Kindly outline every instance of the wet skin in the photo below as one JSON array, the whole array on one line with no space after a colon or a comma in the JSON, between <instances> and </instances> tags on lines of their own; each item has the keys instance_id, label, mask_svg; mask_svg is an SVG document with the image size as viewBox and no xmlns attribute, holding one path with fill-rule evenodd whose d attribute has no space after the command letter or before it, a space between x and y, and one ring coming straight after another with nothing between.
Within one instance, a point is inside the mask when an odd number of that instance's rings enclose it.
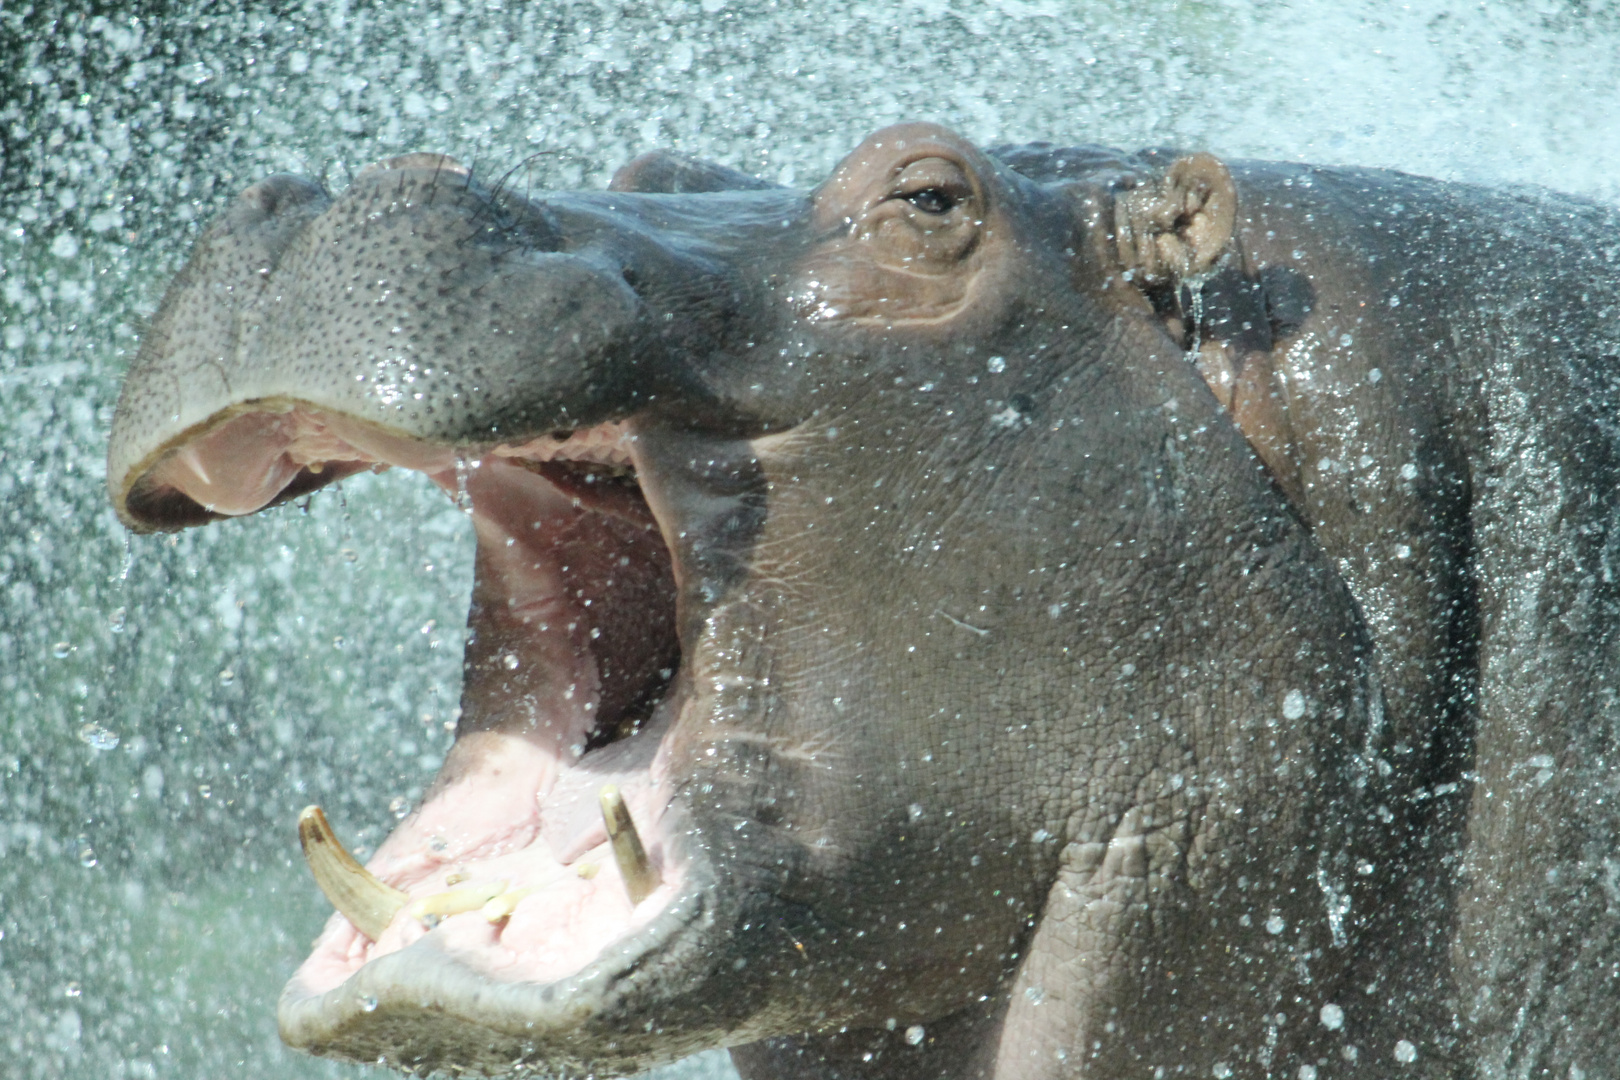
<instances>
[{"instance_id":1,"label":"wet skin","mask_svg":"<svg viewBox=\"0 0 1620 1080\"><path fill-rule=\"evenodd\" d=\"M257 510L368 467L415 467L470 509L479 542L461 725L439 781L369 864L388 889L377 913L338 913L281 1000L282 1035L296 1047L403 1067L622 1073L727 1045L744 1077L1102 1077L1604 1075L1620 1017L1615 695L1620 213L1547 193L1503 193L1388 173L1039 145L981 151L934 125L904 125L872 134L813 192L774 189L719 167L656 153L622 168L611 190L518 198L430 154L375 165L339 196L286 176L253 186L215 223L167 295L123 390L108 460L113 503L134 529L173 529ZM613 785L646 857L616 856L597 798Z\"/></svg>"}]
</instances>

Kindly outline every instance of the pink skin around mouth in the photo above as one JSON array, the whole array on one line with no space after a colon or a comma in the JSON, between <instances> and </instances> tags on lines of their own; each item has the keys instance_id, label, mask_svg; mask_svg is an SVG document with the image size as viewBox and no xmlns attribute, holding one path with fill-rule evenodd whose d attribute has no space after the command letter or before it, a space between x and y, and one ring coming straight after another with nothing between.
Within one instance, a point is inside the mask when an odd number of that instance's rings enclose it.
<instances>
[{"instance_id":1,"label":"pink skin around mouth","mask_svg":"<svg viewBox=\"0 0 1620 1080\"><path fill-rule=\"evenodd\" d=\"M340 914L334 914L297 976L309 992L320 993L335 987L369 961L404 948L432 932L442 948L492 978L513 981L553 982L581 969L614 940L652 920L680 887L659 837L657 814L668 799L645 766L623 774L591 768L560 769L521 738L498 735L499 743L483 747L479 767L433 797L394 832L367 865L374 874L418 900L451 889L506 882L509 889L533 888L504 921L492 923L478 910L448 916L431 929L405 907L374 944ZM619 782L655 865L663 870L663 884L633 909L606 842L595 794L605 782ZM514 832L503 808L523 806L527 826ZM556 816L560 843L553 844L542 821ZM549 792L538 788L541 777L550 778Z\"/></svg>"},{"instance_id":2,"label":"pink skin around mouth","mask_svg":"<svg viewBox=\"0 0 1620 1080\"><path fill-rule=\"evenodd\" d=\"M632 606L664 587L648 545L660 544L644 501L619 489L568 490L533 470L533 462L555 460L629 465L632 439L619 424L492 451L478 460L463 460L451 449L414 442L361 421L290 405L236 416L158 464L151 477L219 513L250 514L275 498L305 466L331 462L350 472L363 465L399 465L424 472L471 514L479 546L464 719L440 775L420 806L385 840L367 866L377 877L418 901L454 889L529 890L505 918L494 921L476 909L424 921L406 904L374 943L335 913L296 977L311 994L335 988L368 962L434 934L440 947L497 981L554 981L580 970L614 940L650 921L677 891L679 868L669 864L659 825L669 797L658 740L679 711L679 694L669 692L635 734L586 751L604 696L599 654L589 644L602 634L628 640L632 667L657 663L636 626L647 619ZM610 782L622 791L662 884L640 904L632 906L607 841L596 794Z\"/></svg>"}]
</instances>

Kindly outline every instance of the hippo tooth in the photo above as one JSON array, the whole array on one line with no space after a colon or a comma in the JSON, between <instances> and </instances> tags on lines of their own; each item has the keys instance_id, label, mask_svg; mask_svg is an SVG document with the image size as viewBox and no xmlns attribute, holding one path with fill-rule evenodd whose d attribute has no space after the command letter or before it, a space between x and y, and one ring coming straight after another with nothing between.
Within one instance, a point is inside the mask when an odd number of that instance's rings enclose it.
<instances>
[{"instance_id":1,"label":"hippo tooth","mask_svg":"<svg viewBox=\"0 0 1620 1080\"><path fill-rule=\"evenodd\" d=\"M498 923L508 918L522 900L536 890L532 888L520 888L504 891L490 899L481 906L480 913L489 923Z\"/></svg>"},{"instance_id":2,"label":"hippo tooth","mask_svg":"<svg viewBox=\"0 0 1620 1080\"><path fill-rule=\"evenodd\" d=\"M409 912L412 917L425 923L433 923L448 916L481 909L508 890L508 883L505 879L492 882L452 889L418 899L409 905Z\"/></svg>"},{"instance_id":3,"label":"hippo tooth","mask_svg":"<svg viewBox=\"0 0 1620 1080\"><path fill-rule=\"evenodd\" d=\"M660 885L660 877L649 861L626 804L616 784L601 788L600 799L606 829L621 876L632 904L638 904Z\"/></svg>"},{"instance_id":4,"label":"hippo tooth","mask_svg":"<svg viewBox=\"0 0 1620 1080\"><path fill-rule=\"evenodd\" d=\"M408 900L407 894L384 883L359 864L337 838L320 807L311 804L300 813L298 821L300 841L306 861L317 884L333 906L370 940L376 941Z\"/></svg>"}]
</instances>

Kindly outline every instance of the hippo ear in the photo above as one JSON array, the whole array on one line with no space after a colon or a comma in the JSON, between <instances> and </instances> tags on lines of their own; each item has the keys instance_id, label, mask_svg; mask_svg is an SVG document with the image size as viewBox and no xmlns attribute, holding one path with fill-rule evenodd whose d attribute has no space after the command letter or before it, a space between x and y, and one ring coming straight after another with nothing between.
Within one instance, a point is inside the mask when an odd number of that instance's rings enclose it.
<instances>
[{"instance_id":1,"label":"hippo ear","mask_svg":"<svg viewBox=\"0 0 1620 1080\"><path fill-rule=\"evenodd\" d=\"M1178 158L1162 174L1119 192L1115 199L1114 216L1116 244L1121 264L1144 284L1157 284L1173 278L1183 280L1200 275L1214 265L1234 233L1237 192L1229 172L1220 160L1204 152Z\"/></svg>"},{"instance_id":2,"label":"hippo ear","mask_svg":"<svg viewBox=\"0 0 1620 1080\"><path fill-rule=\"evenodd\" d=\"M655 150L637 157L619 169L610 182L609 189L615 191L666 194L683 194L738 190L758 190L775 188L780 186L723 166L663 150Z\"/></svg>"}]
</instances>

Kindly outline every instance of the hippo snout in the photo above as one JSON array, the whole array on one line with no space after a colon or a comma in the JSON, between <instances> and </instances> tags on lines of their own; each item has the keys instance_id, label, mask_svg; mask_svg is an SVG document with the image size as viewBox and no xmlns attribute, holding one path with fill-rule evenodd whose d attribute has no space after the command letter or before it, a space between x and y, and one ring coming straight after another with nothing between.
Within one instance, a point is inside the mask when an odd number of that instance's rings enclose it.
<instances>
[{"instance_id":1,"label":"hippo snout","mask_svg":"<svg viewBox=\"0 0 1620 1080\"><path fill-rule=\"evenodd\" d=\"M109 450L109 486L127 521L138 528L176 528L282 501L332 479L332 473L306 475L289 461L263 503L239 506L171 496L162 459L245 413L277 413L304 406L337 412L375 426L387 436L463 444L495 441L514 428L568 430L609 419L612 405L634 396L635 370L657 341L643 342L644 307L615 252L585 243L566 251L548 208L484 188L464 167L441 155L416 154L370 166L335 201L310 180L276 176L247 189L205 234L192 261L164 300L124 389Z\"/></svg>"}]
</instances>

